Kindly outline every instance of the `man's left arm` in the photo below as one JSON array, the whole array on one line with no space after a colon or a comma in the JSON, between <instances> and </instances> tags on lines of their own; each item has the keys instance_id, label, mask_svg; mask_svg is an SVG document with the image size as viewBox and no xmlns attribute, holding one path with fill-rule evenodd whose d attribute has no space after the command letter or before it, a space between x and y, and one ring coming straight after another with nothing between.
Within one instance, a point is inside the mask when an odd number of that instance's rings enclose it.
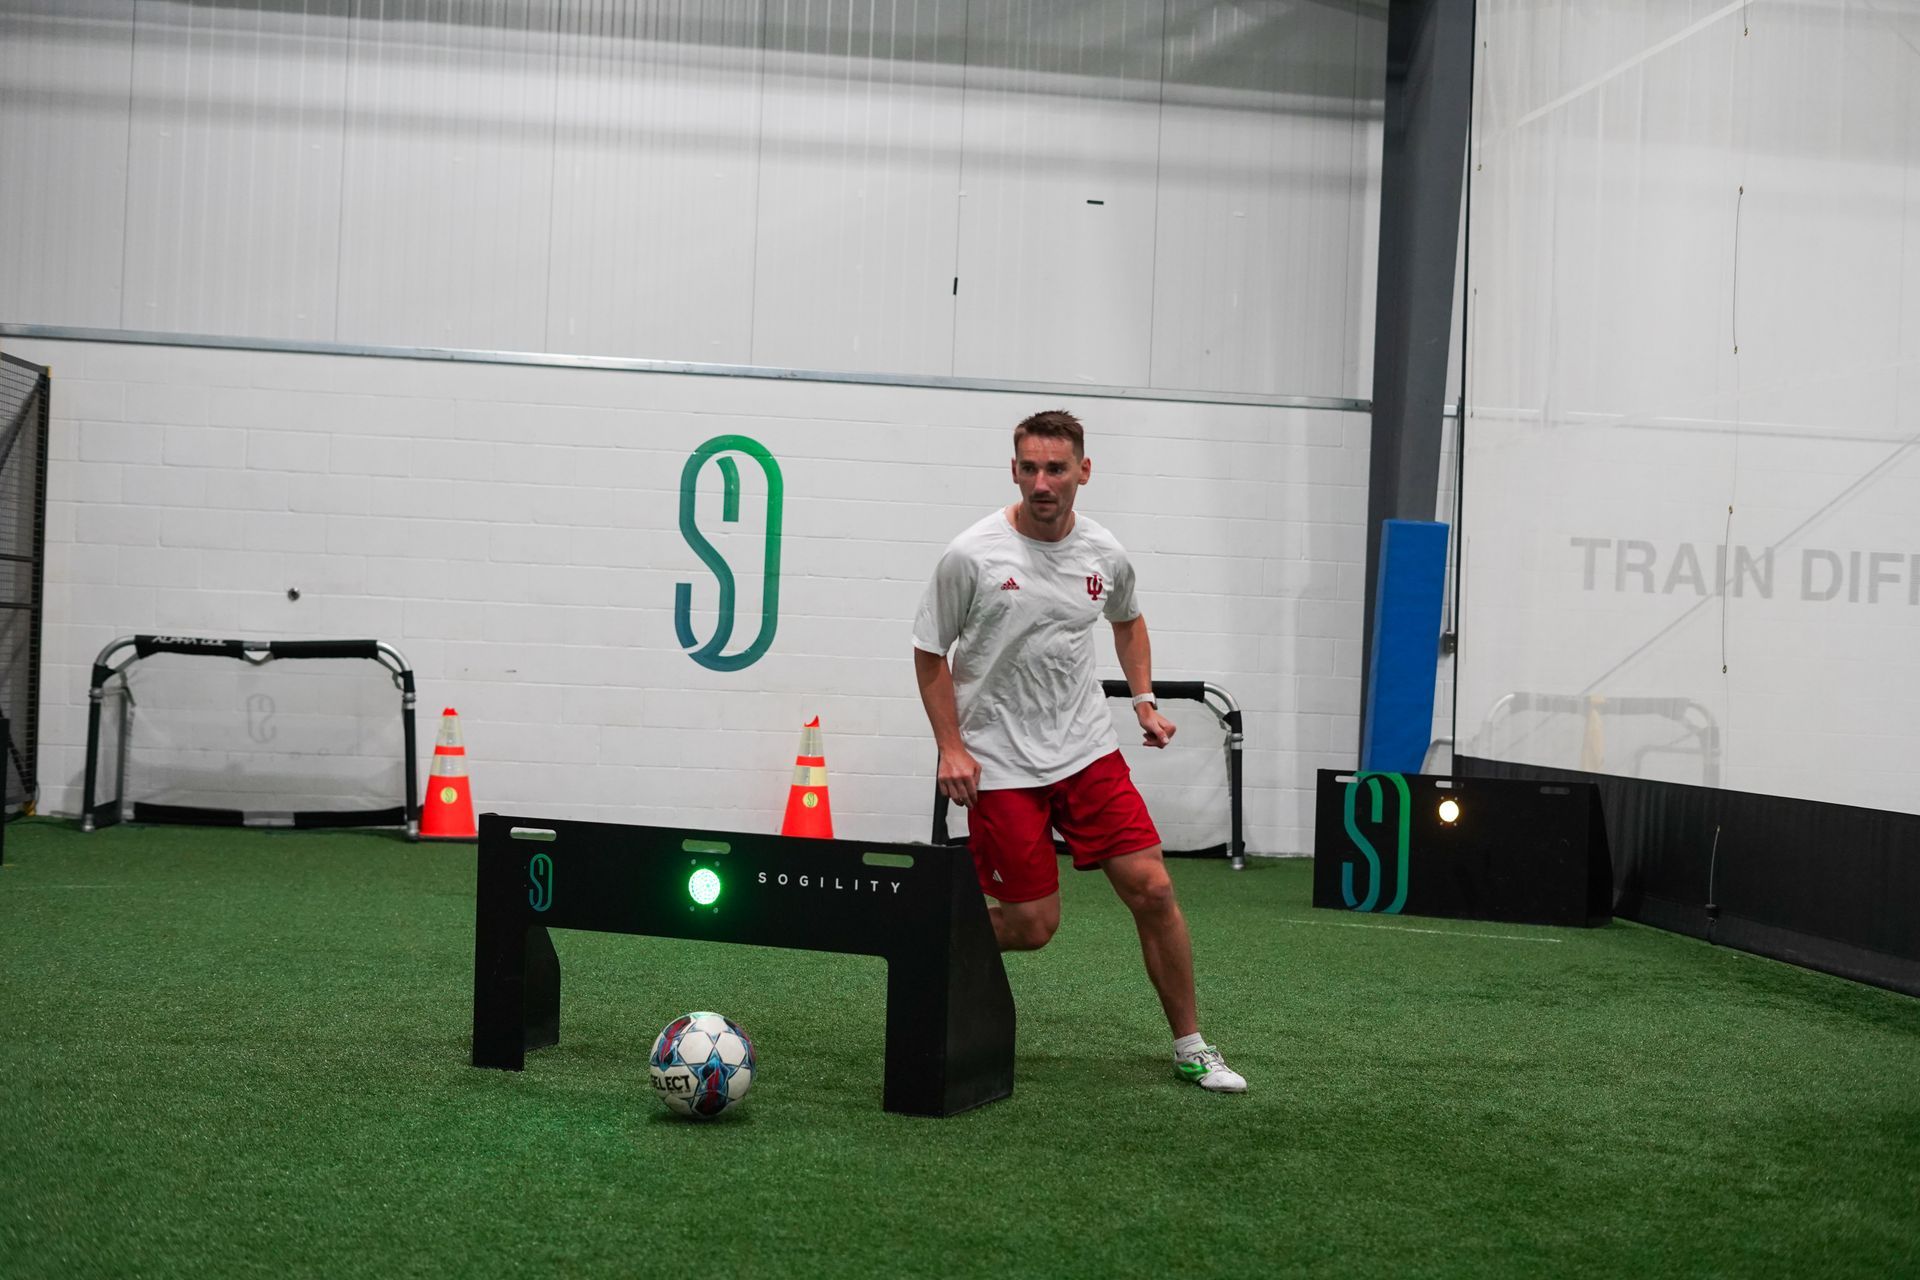
<instances>
[{"instance_id":1,"label":"man's left arm","mask_svg":"<svg viewBox=\"0 0 1920 1280\"><path fill-rule=\"evenodd\" d=\"M1176 726L1160 714L1155 702L1140 699L1152 693L1151 668L1151 648L1144 616L1137 615L1129 620L1112 622L1117 657L1135 701L1134 710L1142 732L1144 745L1163 749L1175 734Z\"/></svg>"}]
</instances>

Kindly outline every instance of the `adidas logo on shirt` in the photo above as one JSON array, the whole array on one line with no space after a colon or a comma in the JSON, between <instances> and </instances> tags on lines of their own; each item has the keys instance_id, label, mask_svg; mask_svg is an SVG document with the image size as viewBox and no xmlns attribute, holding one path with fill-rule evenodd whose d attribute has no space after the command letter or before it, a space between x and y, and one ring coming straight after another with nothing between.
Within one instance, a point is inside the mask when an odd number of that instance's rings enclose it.
<instances>
[{"instance_id":1,"label":"adidas logo on shirt","mask_svg":"<svg viewBox=\"0 0 1920 1280\"><path fill-rule=\"evenodd\" d=\"M1001 591L1018 590L1019 588L1017 582L1010 576L1000 587Z\"/></svg>"}]
</instances>

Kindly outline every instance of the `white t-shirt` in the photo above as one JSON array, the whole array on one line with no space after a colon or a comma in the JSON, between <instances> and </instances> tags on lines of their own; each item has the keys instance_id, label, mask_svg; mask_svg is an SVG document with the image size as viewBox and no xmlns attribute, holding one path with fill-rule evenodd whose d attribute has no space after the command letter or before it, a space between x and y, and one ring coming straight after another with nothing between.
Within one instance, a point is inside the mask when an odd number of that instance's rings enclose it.
<instances>
[{"instance_id":1,"label":"white t-shirt","mask_svg":"<svg viewBox=\"0 0 1920 1280\"><path fill-rule=\"evenodd\" d=\"M1030 538L1015 530L1004 511L997 511L961 533L945 550L924 596L912 631L916 648L945 656L950 649L960 732L965 745L981 766L981 789L1042 786L1068 776L1118 748L1118 737L1095 671L1093 631L1096 621L1123 622L1138 616L1132 566L1123 548L1105 528L1078 512L1071 533L1055 543Z\"/></svg>"}]
</instances>

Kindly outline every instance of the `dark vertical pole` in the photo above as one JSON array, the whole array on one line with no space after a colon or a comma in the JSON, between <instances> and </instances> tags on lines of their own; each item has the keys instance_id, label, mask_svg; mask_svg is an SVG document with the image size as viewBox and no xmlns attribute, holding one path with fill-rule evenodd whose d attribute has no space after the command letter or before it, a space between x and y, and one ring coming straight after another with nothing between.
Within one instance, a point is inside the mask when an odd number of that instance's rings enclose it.
<instances>
[{"instance_id":1,"label":"dark vertical pole","mask_svg":"<svg viewBox=\"0 0 1920 1280\"><path fill-rule=\"evenodd\" d=\"M46 498L52 390L52 372L50 367L42 372L34 446L32 571L28 678L26 705L13 713L25 728L18 739L26 744L16 752L24 757L22 783L26 793L25 810L30 813L38 801L39 707L42 686L41 665L43 653Z\"/></svg>"},{"instance_id":2,"label":"dark vertical pole","mask_svg":"<svg viewBox=\"0 0 1920 1280\"><path fill-rule=\"evenodd\" d=\"M112 674L97 664L93 673L93 682L89 692L89 703L81 821L81 830L88 833L96 829L94 816L101 713L105 682Z\"/></svg>"},{"instance_id":3,"label":"dark vertical pole","mask_svg":"<svg viewBox=\"0 0 1920 1280\"><path fill-rule=\"evenodd\" d=\"M1386 519L1433 520L1435 513L1459 229L1459 216L1471 107L1474 0L1391 0L1389 7L1364 615L1361 719L1373 694L1366 673L1371 669L1381 524Z\"/></svg>"},{"instance_id":4,"label":"dark vertical pole","mask_svg":"<svg viewBox=\"0 0 1920 1280\"><path fill-rule=\"evenodd\" d=\"M1228 737L1230 824L1229 863L1234 870L1243 870L1245 866L1245 845L1243 833L1243 746L1244 740L1242 711L1237 706L1224 715Z\"/></svg>"},{"instance_id":5,"label":"dark vertical pole","mask_svg":"<svg viewBox=\"0 0 1920 1280\"><path fill-rule=\"evenodd\" d=\"M408 668L401 672L404 774L403 823L407 839L418 839L420 818L417 772L416 695L413 671Z\"/></svg>"}]
</instances>

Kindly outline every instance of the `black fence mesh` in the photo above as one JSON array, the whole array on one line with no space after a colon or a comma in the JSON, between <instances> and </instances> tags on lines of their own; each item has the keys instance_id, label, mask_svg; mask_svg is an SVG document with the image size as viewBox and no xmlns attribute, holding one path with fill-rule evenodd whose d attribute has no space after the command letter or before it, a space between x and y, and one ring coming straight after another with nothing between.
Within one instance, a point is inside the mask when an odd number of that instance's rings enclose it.
<instances>
[{"instance_id":1,"label":"black fence mesh","mask_svg":"<svg viewBox=\"0 0 1920 1280\"><path fill-rule=\"evenodd\" d=\"M9 814L25 811L36 797L45 526L45 481L52 378L45 369L0 352L0 714L8 723L4 765L4 805Z\"/></svg>"}]
</instances>

